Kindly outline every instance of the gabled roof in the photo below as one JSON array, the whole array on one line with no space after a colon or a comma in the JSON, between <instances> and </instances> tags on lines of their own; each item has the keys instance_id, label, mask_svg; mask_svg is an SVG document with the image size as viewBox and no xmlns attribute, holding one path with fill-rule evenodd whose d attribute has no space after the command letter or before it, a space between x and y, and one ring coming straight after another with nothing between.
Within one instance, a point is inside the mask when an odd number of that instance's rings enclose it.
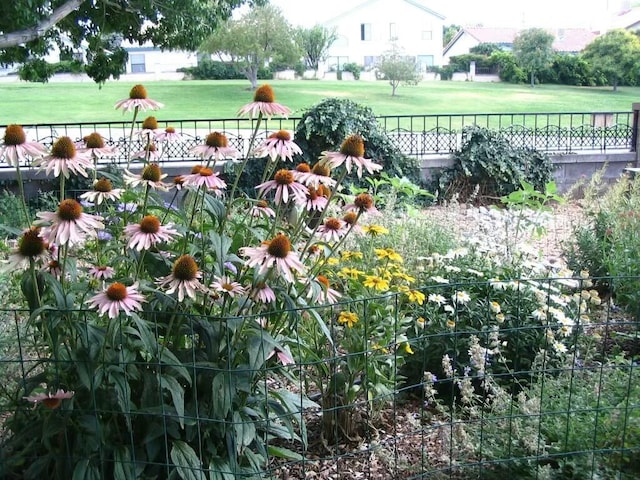
<instances>
[{"instance_id":1,"label":"gabled roof","mask_svg":"<svg viewBox=\"0 0 640 480\"><path fill-rule=\"evenodd\" d=\"M611 28L615 29L620 28L628 29L632 28L636 28L637 24L640 23L640 8L633 8L621 13L614 18L611 23Z\"/></svg>"},{"instance_id":2,"label":"gabled roof","mask_svg":"<svg viewBox=\"0 0 640 480\"><path fill-rule=\"evenodd\" d=\"M477 43L491 43L501 45L512 45L520 30L512 28L467 27L465 27L458 31L458 32L444 49L444 55L453 46L462 35L467 34L479 42ZM576 28L561 29L546 29L550 34L554 36L553 49L558 52L565 53L576 53L582 50L598 36L598 33L586 29Z\"/></svg>"},{"instance_id":3,"label":"gabled roof","mask_svg":"<svg viewBox=\"0 0 640 480\"><path fill-rule=\"evenodd\" d=\"M332 17L324 22L322 23L330 24L344 16L350 14L355 11L365 9L372 4L380 0L367 0L339 14ZM442 20L443 20L447 17L429 8L422 4L420 0L395 0L398 1L403 1L408 4L420 9Z\"/></svg>"}]
</instances>

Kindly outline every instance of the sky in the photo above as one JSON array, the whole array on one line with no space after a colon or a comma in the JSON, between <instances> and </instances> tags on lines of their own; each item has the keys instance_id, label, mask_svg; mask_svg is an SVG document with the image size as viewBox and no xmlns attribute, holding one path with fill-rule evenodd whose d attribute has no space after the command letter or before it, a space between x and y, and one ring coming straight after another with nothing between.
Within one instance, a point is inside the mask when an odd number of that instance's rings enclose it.
<instances>
[{"instance_id":1,"label":"sky","mask_svg":"<svg viewBox=\"0 0 640 480\"><path fill-rule=\"evenodd\" d=\"M607 21L611 13L623 9L626 0L421 0L424 5L447 17L444 24L498 26L519 28L540 27L584 27L596 30L604 27L603 22ZM272 4L278 6L291 24L308 27L333 17L363 2L365 0L269 0Z\"/></svg>"}]
</instances>

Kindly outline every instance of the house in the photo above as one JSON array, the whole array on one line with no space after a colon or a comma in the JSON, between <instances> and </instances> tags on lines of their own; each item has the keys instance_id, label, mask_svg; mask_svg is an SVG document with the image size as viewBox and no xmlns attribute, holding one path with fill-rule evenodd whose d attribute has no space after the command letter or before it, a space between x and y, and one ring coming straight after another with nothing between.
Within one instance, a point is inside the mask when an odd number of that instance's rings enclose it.
<instances>
[{"instance_id":1,"label":"house","mask_svg":"<svg viewBox=\"0 0 640 480\"><path fill-rule=\"evenodd\" d=\"M379 57L389 50L394 42L405 55L414 57L420 69L425 73L428 66L442 65L442 45L444 16L428 8L420 0L368 0L324 22L323 26L330 29L335 28L338 38L330 48L326 68L339 70L344 63L355 63L367 70L373 69Z\"/></svg>"},{"instance_id":2,"label":"house","mask_svg":"<svg viewBox=\"0 0 640 480\"><path fill-rule=\"evenodd\" d=\"M469 53L471 48L482 43L489 43L496 44L504 50L509 51L513 48L513 42L520 30L513 28L466 27L460 30L443 50L443 64L448 64L451 57ZM581 51L598 36L597 32L582 28L547 29L554 36L553 49L560 53L575 54Z\"/></svg>"},{"instance_id":3,"label":"house","mask_svg":"<svg viewBox=\"0 0 640 480\"><path fill-rule=\"evenodd\" d=\"M128 53L128 58L126 68L126 74L138 74L149 73L158 74L175 72L180 68L197 66L198 60L197 53L177 50L162 50L149 43L144 44L130 43L126 41L122 45Z\"/></svg>"}]
</instances>

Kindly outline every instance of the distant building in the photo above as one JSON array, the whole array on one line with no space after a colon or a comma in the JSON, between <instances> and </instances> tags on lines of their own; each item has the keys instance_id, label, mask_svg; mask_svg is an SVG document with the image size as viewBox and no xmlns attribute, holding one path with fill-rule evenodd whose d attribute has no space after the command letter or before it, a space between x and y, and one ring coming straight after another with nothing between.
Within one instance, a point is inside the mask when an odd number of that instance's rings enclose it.
<instances>
[{"instance_id":1,"label":"distant building","mask_svg":"<svg viewBox=\"0 0 640 480\"><path fill-rule=\"evenodd\" d=\"M126 74L137 74L150 73L157 74L175 72L180 68L197 66L198 62L198 54L195 52L191 52L176 50L162 50L150 44L135 44L124 42L122 46L128 53L128 58L126 68Z\"/></svg>"},{"instance_id":2,"label":"distant building","mask_svg":"<svg viewBox=\"0 0 640 480\"><path fill-rule=\"evenodd\" d=\"M330 49L326 67L330 69L338 69L346 63L355 63L366 69L372 69L382 55L390 49L393 42L399 47L404 55L414 57L419 68L425 73L428 66L442 65L442 49L444 16L432 10L419 0L368 0L324 22L322 25L330 29L335 28L338 38Z\"/></svg>"}]
</instances>

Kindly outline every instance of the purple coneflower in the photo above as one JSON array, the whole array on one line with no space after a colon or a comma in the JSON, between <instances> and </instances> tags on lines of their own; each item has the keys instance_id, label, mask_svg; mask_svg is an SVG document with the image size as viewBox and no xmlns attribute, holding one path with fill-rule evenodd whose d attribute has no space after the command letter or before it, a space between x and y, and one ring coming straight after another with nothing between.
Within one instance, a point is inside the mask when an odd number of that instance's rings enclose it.
<instances>
[{"instance_id":1,"label":"purple coneflower","mask_svg":"<svg viewBox=\"0 0 640 480\"><path fill-rule=\"evenodd\" d=\"M270 118L275 115L280 115L287 117L291 112L290 108L275 102L275 96L272 88L268 85L263 85L256 90L254 94L254 101L243 106L238 112L238 116L248 116L251 118L261 115L267 118Z\"/></svg>"},{"instance_id":2,"label":"purple coneflower","mask_svg":"<svg viewBox=\"0 0 640 480\"><path fill-rule=\"evenodd\" d=\"M54 393L49 392L45 393L41 393L34 395L23 397L26 400L34 403L34 406L38 404L42 404L49 409L55 409L59 408L61 404L63 399L69 399L74 396L74 392L72 391L67 392L61 389L59 389Z\"/></svg>"},{"instance_id":3,"label":"purple coneflower","mask_svg":"<svg viewBox=\"0 0 640 480\"><path fill-rule=\"evenodd\" d=\"M198 145L190 150L190 152L198 155L205 159L213 158L217 161L225 158L236 159L241 154L234 148L229 146L227 137L223 134L218 132L213 132L208 134L204 144Z\"/></svg>"},{"instance_id":4,"label":"purple coneflower","mask_svg":"<svg viewBox=\"0 0 640 480\"><path fill-rule=\"evenodd\" d=\"M255 187L260 195L267 193L275 188L275 200L276 204L287 204L291 196L296 203L304 203L308 192L307 187L295 181L291 170L281 169L274 174L274 179L260 184Z\"/></svg>"},{"instance_id":5,"label":"purple coneflower","mask_svg":"<svg viewBox=\"0 0 640 480\"><path fill-rule=\"evenodd\" d=\"M309 186L308 191L305 202L305 207L307 211L311 211L315 210L319 212L323 211L328 203L328 199L322 195L322 188L320 191L313 186Z\"/></svg>"},{"instance_id":6,"label":"purple coneflower","mask_svg":"<svg viewBox=\"0 0 640 480\"><path fill-rule=\"evenodd\" d=\"M147 116L143 121L141 130L137 132L139 136L148 140L155 139L160 132L160 128L157 121L156 117L152 116Z\"/></svg>"},{"instance_id":7,"label":"purple coneflower","mask_svg":"<svg viewBox=\"0 0 640 480\"><path fill-rule=\"evenodd\" d=\"M19 167L20 162L26 162L28 156L34 159L39 158L47 154L47 148L39 143L26 141L26 135L22 126L14 124L6 126L2 147L0 145L0 157L3 157L9 166Z\"/></svg>"},{"instance_id":8,"label":"purple coneflower","mask_svg":"<svg viewBox=\"0 0 640 480\"><path fill-rule=\"evenodd\" d=\"M81 199L92 202L99 205L106 200L118 200L125 189L114 189L111 181L103 177L93 182L93 190L83 193L80 197Z\"/></svg>"},{"instance_id":9,"label":"purple coneflower","mask_svg":"<svg viewBox=\"0 0 640 480\"><path fill-rule=\"evenodd\" d=\"M60 202L57 212L39 212L35 215L41 220L37 221L38 226L44 226L40 234L50 243L72 246L83 242L86 237L94 237L97 235L96 230L103 229L102 217L83 213L81 205L76 201L72 199L66 199Z\"/></svg>"},{"instance_id":10,"label":"purple coneflower","mask_svg":"<svg viewBox=\"0 0 640 480\"><path fill-rule=\"evenodd\" d=\"M174 262L171 274L158 280L158 285L162 287L169 287L165 293L170 294L177 292L179 302L183 301L186 295L194 299L198 291L202 292L206 289L199 280L202 276L194 259L189 255L183 255Z\"/></svg>"},{"instance_id":11,"label":"purple coneflower","mask_svg":"<svg viewBox=\"0 0 640 480\"><path fill-rule=\"evenodd\" d=\"M18 241L17 246L9 255L8 259L0 270L3 272L13 272L25 269L29 267L32 261L37 262L41 262L47 259L50 255L45 241L40 235L41 228L37 227L32 227L27 230L25 230Z\"/></svg>"},{"instance_id":12,"label":"purple coneflower","mask_svg":"<svg viewBox=\"0 0 640 480\"><path fill-rule=\"evenodd\" d=\"M106 289L92 297L87 302L91 308L96 308L99 314L103 315L107 314L109 318L117 318L121 310L128 316L134 311L142 310L142 303L146 301L143 295L137 291L138 284L137 282L128 287L123 284L118 282L114 282Z\"/></svg>"},{"instance_id":13,"label":"purple coneflower","mask_svg":"<svg viewBox=\"0 0 640 480\"><path fill-rule=\"evenodd\" d=\"M66 179L70 176L69 172L87 177L86 169L94 168L94 166L89 152L79 152L70 138L66 136L62 136L54 143L50 154L38 159L33 162L33 167L40 167L40 170L45 169L48 176L52 171L55 177L59 177L61 173Z\"/></svg>"},{"instance_id":14,"label":"purple coneflower","mask_svg":"<svg viewBox=\"0 0 640 480\"><path fill-rule=\"evenodd\" d=\"M276 161L278 157L285 161L292 161L294 155L301 155L302 151L298 145L293 140L292 142L290 133L284 130L279 130L279 131L270 135L262 144L255 148L254 155L258 158L269 156L272 161Z\"/></svg>"},{"instance_id":15,"label":"purple coneflower","mask_svg":"<svg viewBox=\"0 0 640 480\"><path fill-rule=\"evenodd\" d=\"M210 286L212 290L228 296L232 298L236 296L241 295L245 293L245 288L238 282L232 281L228 276L224 275L214 277L214 280Z\"/></svg>"},{"instance_id":16,"label":"purple coneflower","mask_svg":"<svg viewBox=\"0 0 640 480\"><path fill-rule=\"evenodd\" d=\"M349 226L341 219L330 217L325 220L323 224L318 227L316 231L316 235L326 242L339 241L346 235L349 230Z\"/></svg>"},{"instance_id":17,"label":"purple coneflower","mask_svg":"<svg viewBox=\"0 0 640 480\"><path fill-rule=\"evenodd\" d=\"M102 136L98 132L94 132L89 135L84 137L82 142L79 142L78 149L82 152L90 152L95 157L108 157L113 156L117 153L117 149L118 148L106 145Z\"/></svg>"},{"instance_id":18,"label":"purple coneflower","mask_svg":"<svg viewBox=\"0 0 640 480\"><path fill-rule=\"evenodd\" d=\"M260 200L251 208L251 215L254 217L264 216L268 218L270 217L275 218L276 215L274 210L268 206L268 203L264 200Z\"/></svg>"},{"instance_id":19,"label":"purple coneflower","mask_svg":"<svg viewBox=\"0 0 640 480\"><path fill-rule=\"evenodd\" d=\"M354 211L358 212L372 214L376 214L380 212L375 208L373 198L370 194L366 193L361 193L356 196L353 202L344 206L344 211Z\"/></svg>"},{"instance_id":20,"label":"purple coneflower","mask_svg":"<svg viewBox=\"0 0 640 480\"><path fill-rule=\"evenodd\" d=\"M129 98L118 101L113 108L118 109L122 109L123 113L137 109L142 111L151 110L156 110L161 108L165 105L147 97L147 92L144 86L139 84L132 87L129 94Z\"/></svg>"},{"instance_id":21,"label":"purple coneflower","mask_svg":"<svg viewBox=\"0 0 640 480\"><path fill-rule=\"evenodd\" d=\"M351 230L351 232L361 234L363 233L362 227L357 223L359 217L357 212L352 211L347 211L344 215L342 219L349 227Z\"/></svg>"},{"instance_id":22,"label":"purple coneflower","mask_svg":"<svg viewBox=\"0 0 640 480\"><path fill-rule=\"evenodd\" d=\"M159 165L155 163L151 163L144 167L140 174L134 174L126 170L123 177L126 184L132 187L136 187L142 185L158 190L164 191L168 191L170 185L167 184L161 181L168 176L167 174L163 174Z\"/></svg>"},{"instance_id":23,"label":"purple coneflower","mask_svg":"<svg viewBox=\"0 0 640 480\"><path fill-rule=\"evenodd\" d=\"M138 251L147 250L159 243L172 241L173 237L180 234L169 225L162 226L159 219L153 215L147 215L137 224L127 225L124 229L125 234L129 237L127 247Z\"/></svg>"},{"instance_id":24,"label":"purple coneflower","mask_svg":"<svg viewBox=\"0 0 640 480\"><path fill-rule=\"evenodd\" d=\"M295 363L292 356L284 350L275 347L269 354L266 359L272 358L275 354L279 362L284 366L290 365Z\"/></svg>"},{"instance_id":25,"label":"purple coneflower","mask_svg":"<svg viewBox=\"0 0 640 480\"><path fill-rule=\"evenodd\" d=\"M265 304L275 302L276 298L275 293L268 285L263 282L260 282L255 285L250 294L251 298L258 302Z\"/></svg>"},{"instance_id":26,"label":"purple coneflower","mask_svg":"<svg viewBox=\"0 0 640 480\"><path fill-rule=\"evenodd\" d=\"M115 271L112 267L106 266L94 266L89 269L89 274L94 278L98 280L106 280L111 278L115 275Z\"/></svg>"},{"instance_id":27,"label":"purple coneflower","mask_svg":"<svg viewBox=\"0 0 640 480\"><path fill-rule=\"evenodd\" d=\"M163 132L157 134L155 138L158 143L162 141L171 143L174 142L182 142L183 140L181 134L177 133L174 127L167 126Z\"/></svg>"},{"instance_id":28,"label":"purple coneflower","mask_svg":"<svg viewBox=\"0 0 640 480\"><path fill-rule=\"evenodd\" d=\"M304 185L317 187L319 185L324 185L328 187L332 187L336 185L336 180L330 177L330 170L328 166L319 162L311 168L307 163L302 163L297 166L295 170L294 177L296 180Z\"/></svg>"},{"instance_id":29,"label":"purple coneflower","mask_svg":"<svg viewBox=\"0 0 640 480\"><path fill-rule=\"evenodd\" d=\"M140 150L132 154L131 159L138 159L143 160L146 162L157 162L161 159L162 155L161 151L155 144L150 142L146 146L143 150Z\"/></svg>"},{"instance_id":30,"label":"purple coneflower","mask_svg":"<svg viewBox=\"0 0 640 480\"><path fill-rule=\"evenodd\" d=\"M62 267L60 263L56 260L50 260L41 270L47 272L57 279L60 279L62 275Z\"/></svg>"},{"instance_id":31,"label":"purple coneflower","mask_svg":"<svg viewBox=\"0 0 640 480\"><path fill-rule=\"evenodd\" d=\"M343 141L339 152L334 152L326 151L322 152L321 162L329 166L330 170L336 168L343 164L349 174L351 172L352 166L356 167L358 177L361 177L365 168L370 175L382 169L382 166L373 162L369 159L364 158L365 149L363 138L359 135L352 135Z\"/></svg>"},{"instance_id":32,"label":"purple coneflower","mask_svg":"<svg viewBox=\"0 0 640 480\"><path fill-rule=\"evenodd\" d=\"M210 167L199 166L193 169L191 174L183 176L182 181L182 186L191 186L199 188L199 187L203 186L212 191L218 196L222 195L223 191L227 186L226 182L219 178L218 173L214 172Z\"/></svg>"},{"instance_id":33,"label":"purple coneflower","mask_svg":"<svg viewBox=\"0 0 640 480\"><path fill-rule=\"evenodd\" d=\"M292 283L294 280L292 270L294 270L301 274L304 274L304 266L301 262L297 253L291 251L291 244L287 236L283 234L279 234L270 241L264 241L260 247L244 247L240 249L241 254L248 257L247 266L252 267L256 266L259 267L258 274L262 275L267 272L270 268L274 267L287 281Z\"/></svg>"},{"instance_id":34,"label":"purple coneflower","mask_svg":"<svg viewBox=\"0 0 640 480\"><path fill-rule=\"evenodd\" d=\"M313 300L314 303L333 304L337 303L342 295L330 286L329 280L324 275L317 275L316 280L317 288L310 288L306 298Z\"/></svg>"}]
</instances>

